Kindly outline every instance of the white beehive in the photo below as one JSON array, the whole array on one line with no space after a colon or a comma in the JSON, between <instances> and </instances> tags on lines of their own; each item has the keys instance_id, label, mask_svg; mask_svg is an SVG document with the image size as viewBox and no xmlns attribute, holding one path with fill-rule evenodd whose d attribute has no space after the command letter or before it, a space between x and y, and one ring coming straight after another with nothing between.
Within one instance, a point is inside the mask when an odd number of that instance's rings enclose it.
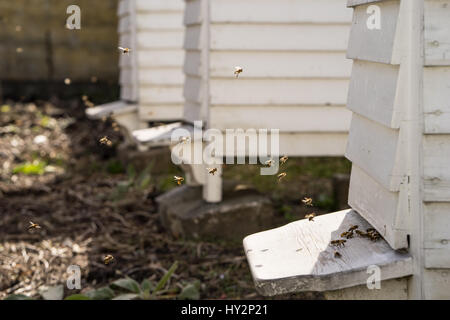
<instances>
[{"instance_id":1,"label":"white beehive","mask_svg":"<svg viewBox=\"0 0 450 320\"><path fill-rule=\"evenodd\" d=\"M387 1L349 0L348 5L354 9L353 20L348 49L348 57L354 60L347 105L353 112L346 156L353 162L348 203L354 209L347 213L333 213L322 217L314 227L301 221L285 227L250 236L244 240L251 269L257 285L267 294L313 289L323 291L356 286L365 282L358 273L364 266L360 259L369 261L377 251L376 260L369 262L381 268L382 280L412 276L397 283L398 298L450 299L450 161L450 121L447 114L450 108L450 0L393 0ZM331 259L326 263L327 245L314 258L307 255L296 262L309 264L312 268L308 271L291 268L283 273L278 271L291 254L288 245L278 242L289 237L286 232L305 243L309 241L306 230L312 227L316 239L331 239L338 236L337 230L346 228L350 222L358 225L355 213L361 216L359 224L368 222L380 233L391 249L386 251L374 246L365 254L362 241L349 240L347 244L351 249L341 249L344 266L339 259ZM277 252L277 257L264 257L257 253L248 253L257 247L282 246L283 253ZM398 256L393 249L405 248L413 258ZM358 289L362 297L371 297L371 291ZM306 281L312 274L317 276L311 284ZM255 263L263 267L263 260L268 270L255 267ZM333 222L336 226L336 232L328 228ZM343 293L332 296L346 297ZM290 249L300 244L294 242Z\"/></svg>"},{"instance_id":2,"label":"white beehive","mask_svg":"<svg viewBox=\"0 0 450 320\"><path fill-rule=\"evenodd\" d=\"M92 117L102 117L107 114L111 114L130 131L147 126L149 121L169 121L180 120L183 115L183 91L184 75L182 69L184 58L183 42L184 34L183 18L184 0L121 0L118 5L119 27L118 25L119 41L118 46L132 49L129 53L120 55L120 71L121 101L111 104L104 105L88 111L88 115Z\"/></svg>"},{"instance_id":3,"label":"white beehive","mask_svg":"<svg viewBox=\"0 0 450 320\"><path fill-rule=\"evenodd\" d=\"M350 112L345 108L351 64L345 57L352 10L345 8L345 0L187 0L185 15L186 34L184 46L186 51L184 69L186 76L184 87L185 105L184 112L185 120L191 122L202 120L206 127L218 129L280 129L280 154L300 156L343 155L350 122ZM244 70L237 79L233 74L236 66L241 66Z\"/></svg>"}]
</instances>

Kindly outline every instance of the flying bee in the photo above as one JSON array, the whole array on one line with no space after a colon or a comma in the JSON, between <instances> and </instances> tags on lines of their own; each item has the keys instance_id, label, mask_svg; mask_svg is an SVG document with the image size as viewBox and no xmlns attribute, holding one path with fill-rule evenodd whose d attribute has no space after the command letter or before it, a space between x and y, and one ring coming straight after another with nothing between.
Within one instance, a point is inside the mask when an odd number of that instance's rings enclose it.
<instances>
[{"instance_id":1,"label":"flying bee","mask_svg":"<svg viewBox=\"0 0 450 320\"><path fill-rule=\"evenodd\" d=\"M311 213L306 215L305 214L305 218L306 218L310 221L314 221L314 217L317 215L315 213Z\"/></svg>"},{"instance_id":2,"label":"flying bee","mask_svg":"<svg viewBox=\"0 0 450 320\"><path fill-rule=\"evenodd\" d=\"M278 177L278 181L280 181L285 177L286 177L287 174L284 172L280 173L277 177Z\"/></svg>"},{"instance_id":3,"label":"flying bee","mask_svg":"<svg viewBox=\"0 0 450 320\"><path fill-rule=\"evenodd\" d=\"M287 163L285 162L289 159L288 158L287 156L284 156L280 158L280 160L281 164Z\"/></svg>"},{"instance_id":4,"label":"flying bee","mask_svg":"<svg viewBox=\"0 0 450 320\"><path fill-rule=\"evenodd\" d=\"M181 184L184 180L184 178L179 176L174 176L174 178L175 182L179 185L181 185Z\"/></svg>"},{"instance_id":5,"label":"flying bee","mask_svg":"<svg viewBox=\"0 0 450 320\"><path fill-rule=\"evenodd\" d=\"M109 140L107 136L102 137L99 141L102 144L104 144L108 146L111 146L112 144L111 140Z\"/></svg>"},{"instance_id":6,"label":"flying bee","mask_svg":"<svg viewBox=\"0 0 450 320\"><path fill-rule=\"evenodd\" d=\"M119 131L120 129L119 130L119 126L116 122L112 122L112 127L114 131Z\"/></svg>"},{"instance_id":7,"label":"flying bee","mask_svg":"<svg viewBox=\"0 0 450 320\"><path fill-rule=\"evenodd\" d=\"M216 174L214 173L216 173L218 169L216 168L207 168L209 174L214 175Z\"/></svg>"},{"instance_id":8,"label":"flying bee","mask_svg":"<svg viewBox=\"0 0 450 320\"><path fill-rule=\"evenodd\" d=\"M314 205L312 203L312 198L307 198L305 197L302 201L305 205L310 206Z\"/></svg>"},{"instance_id":9,"label":"flying bee","mask_svg":"<svg viewBox=\"0 0 450 320\"><path fill-rule=\"evenodd\" d=\"M274 160L270 159L266 161L265 164L266 166L271 167L273 163L273 161Z\"/></svg>"},{"instance_id":10,"label":"flying bee","mask_svg":"<svg viewBox=\"0 0 450 320\"><path fill-rule=\"evenodd\" d=\"M41 226L39 224L35 223L34 223L31 221L29 221L29 223L28 230L35 229L41 229Z\"/></svg>"},{"instance_id":11,"label":"flying bee","mask_svg":"<svg viewBox=\"0 0 450 320\"><path fill-rule=\"evenodd\" d=\"M107 265L111 263L114 259L115 258L111 255L106 255L103 259L104 264Z\"/></svg>"},{"instance_id":12,"label":"flying bee","mask_svg":"<svg viewBox=\"0 0 450 320\"><path fill-rule=\"evenodd\" d=\"M346 231L348 232L343 232L340 236L347 239L353 238L353 231Z\"/></svg>"},{"instance_id":13,"label":"flying bee","mask_svg":"<svg viewBox=\"0 0 450 320\"><path fill-rule=\"evenodd\" d=\"M345 246L345 244L346 240L332 240L330 243L331 245L339 247L344 246Z\"/></svg>"},{"instance_id":14,"label":"flying bee","mask_svg":"<svg viewBox=\"0 0 450 320\"><path fill-rule=\"evenodd\" d=\"M240 73L244 72L243 71L243 68L239 66L236 66L235 69L234 73L236 78L238 78Z\"/></svg>"},{"instance_id":15,"label":"flying bee","mask_svg":"<svg viewBox=\"0 0 450 320\"><path fill-rule=\"evenodd\" d=\"M190 137L188 136L183 136L179 138L179 143L185 143L189 141L190 139Z\"/></svg>"},{"instance_id":16,"label":"flying bee","mask_svg":"<svg viewBox=\"0 0 450 320\"><path fill-rule=\"evenodd\" d=\"M341 258L342 256L338 251L334 251L334 257L337 258Z\"/></svg>"},{"instance_id":17,"label":"flying bee","mask_svg":"<svg viewBox=\"0 0 450 320\"><path fill-rule=\"evenodd\" d=\"M118 48L121 52L122 51L123 54L130 54L128 53L132 50L131 49L126 47L124 48L119 46Z\"/></svg>"},{"instance_id":18,"label":"flying bee","mask_svg":"<svg viewBox=\"0 0 450 320\"><path fill-rule=\"evenodd\" d=\"M358 229L358 225L354 225L350 226L351 227L347 230L350 232L354 231L354 230Z\"/></svg>"}]
</instances>

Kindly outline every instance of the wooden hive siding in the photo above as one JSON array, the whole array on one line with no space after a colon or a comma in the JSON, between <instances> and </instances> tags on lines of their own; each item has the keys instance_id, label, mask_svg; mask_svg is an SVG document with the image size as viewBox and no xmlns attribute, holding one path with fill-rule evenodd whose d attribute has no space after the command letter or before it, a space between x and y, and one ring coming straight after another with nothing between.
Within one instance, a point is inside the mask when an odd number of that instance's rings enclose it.
<instances>
[{"instance_id":1,"label":"wooden hive siding","mask_svg":"<svg viewBox=\"0 0 450 320\"><path fill-rule=\"evenodd\" d=\"M280 129L281 146L288 140L298 148L287 148L289 153L299 155L343 155L350 122L350 113L345 107L347 98L348 82L351 70L351 61L345 58L352 11L345 7L345 1L337 0L208 0L187 0L185 16L186 32L185 41L186 57L184 68L186 79L184 88L185 104L185 117L188 121L205 120L208 127L223 130L227 128L259 128ZM244 70L237 80L233 74L235 66L242 66ZM316 145L304 140L311 139Z\"/></svg>"},{"instance_id":2,"label":"wooden hive siding","mask_svg":"<svg viewBox=\"0 0 450 320\"><path fill-rule=\"evenodd\" d=\"M182 69L184 54L182 47L184 34L183 18L184 6L183 0L120 0L118 9L119 21L119 45L123 47L130 47L133 51L128 55L121 55L120 62L120 73L121 95L123 100L138 102L138 113L141 121L153 121L176 120L182 118L183 100L183 92L184 75Z\"/></svg>"}]
</instances>

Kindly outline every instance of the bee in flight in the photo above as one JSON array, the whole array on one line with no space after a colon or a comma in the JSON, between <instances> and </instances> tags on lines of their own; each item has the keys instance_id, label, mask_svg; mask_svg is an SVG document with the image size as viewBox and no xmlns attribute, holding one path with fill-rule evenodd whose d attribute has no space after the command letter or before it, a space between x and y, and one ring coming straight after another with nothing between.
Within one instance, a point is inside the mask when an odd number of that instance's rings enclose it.
<instances>
[{"instance_id":1,"label":"bee in flight","mask_svg":"<svg viewBox=\"0 0 450 320\"><path fill-rule=\"evenodd\" d=\"M308 206L312 206L312 198L307 198L305 197L302 201L304 204Z\"/></svg>"},{"instance_id":2,"label":"bee in flight","mask_svg":"<svg viewBox=\"0 0 450 320\"><path fill-rule=\"evenodd\" d=\"M190 139L190 137L188 136L184 136L179 138L179 143L185 143L189 141Z\"/></svg>"},{"instance_id":3,"label":"bee in flight","mask_svg":"<svg viewBox=\"0 0 450 320\"><path fill-rule=\"evenodd\" d=\"M28 230L35 229L41 229L41 226L39 224L35 223L34 223L31 221L29 221L29 223Z\"/></svg>"},{"instance_id":4,"label":"bee in flight","mask_svg":"<svg viewBox=\"0 0 450 320\"><path fill-rule=\"evenodd\" d=\"M330 243L331 245L339 247L341 246L345 246L345 244L346 240L332 240Z\"/></svg>"},{"instance_id":5,"label":"bee in flight","mask_svg":"<svg viewBox=\"0 0 450 320\"><path fill-rule=\"evenodd\" d=\"M236 66L235 69L234 74L236 78L238 78L240 73L244 72L243 71L243 68L239 66Z\"/></svg>"},{"instance_id":6,"label":"bee in flight","mask_svg":"<svg viewBox=\"0 0 450 320\"><path fill-rule=\"evenodd\" d=\"M266 161L265 164L266 166L271 167L273 163L273 161L274 160L270 159Z\"/></svg>"},{"instance_id":7,"label":"bee in flight","mask_svg":"<svg viewBox=\"0 0 450 320\"><path fill-rule=\"evenodd\" d=\"M280 173L277 177L278 177L278 181L280 181L285 177L286 177L287 174L284 172Z\"/></svg>"},{"instance_id":8,"label":"bee in flight","mask_svg":"<svg viewBox=\"0 0 450 320\"><path fill-rule=\"evenodd\" d=\"M314 221L314 217L317 215L315 213L311 213L306 215L305 214L305 218L306 218L310 221Z\"/></svg>"},{"instance_id":9,"label":"bee in flight","mask_svg":"<svg viewBox=\"0 0 450 320\"><path fill-rule=\"evenodd\" d=\"M107 265L111 263L114 259L115 258L111 255L106 255L103 259L104 264Z\"/></svg>"},{"instance_id":10,"label":"bee in flight","mask_svg":"<svg viewBox=\"0 0 450 320\"><path fill-rule=\"evenodd\" d=\"M217 168L207 168L209 174L214 175L215 175L216 171L217 173Z\"/></svg>"},{"instance_id":11,"label":"bee in flight","mask_svg":"<svg viewBox=\"0 0 450 320\"><path fill-rule=\"evenodd\" d=\"M181 185L181 184L184 180L184 178L179 176L174 176L174 178L175 182L179 185Z\"/></svg>"},{"instance_id":12,"label":"bee in flight","mask_svg":"<svg viewBox=\"0 0 450 320\"><path fill-rule=\"evenodd\" d=\"M130 54L128 53L132 50L130 48L122 47L119 46L118 49L124 54Z\"/></svg>"},{"instance_id":13,"label":"bee in flight","mask_svg":"<svg viewBox=\"0 0 450 320\"><path fill-rule=\"evenodd\" d=\"M289 159L288 158L287 156L284 156L280 158L280 160L281 164L287 163L285 162Z\"/></svg>"},{"instance_id":14,"label":"bee in flight","mask_svg":"<svg viewBox=\"0 0 450 320\"><path fill-rule=\"evenodd\" d=\"M107 146L111 146L112 144L112 142L107 138L109 137L105 136L103 137L98 141L102 144L106 144Z\"/></svg>"}]
</instances>

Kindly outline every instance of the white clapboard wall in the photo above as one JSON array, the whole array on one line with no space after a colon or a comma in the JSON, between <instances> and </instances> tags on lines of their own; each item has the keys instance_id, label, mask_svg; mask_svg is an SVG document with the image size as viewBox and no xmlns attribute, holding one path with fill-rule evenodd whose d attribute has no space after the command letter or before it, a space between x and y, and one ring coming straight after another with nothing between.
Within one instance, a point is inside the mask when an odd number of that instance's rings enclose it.
<instances>
[{"instance_id":1,"label":"white clapboard wall","mask_svg":"<svg viewBox=\"0 0 450 320\"><path fill-rule=\"evenodd\" d=\"M324 225L299 222L280 228L249 236L243 242L257 288L263 293L270 295L295 291L315 290L320 291L335 290L337 285L341 286L340 293L331 296L344 298L352 295L345 288L365 284L357 280L359 268L350 267L357 260L345 255L359 250L364 257L361 240L348 239L339 259L325 259L320 256L332 257L324 250L318 255L311 255L310 247L305 258L300 258L293 250L331 236L324 227L339 217L350 220L346 223L338 222L339 228L346 229L353 218L361 217L379 232L390 248L384 257L382 251L374 249L370 255L384 274L383 268L395 266L400 261L389 256L392 252L407 252L412 258L412 266L401 265L403 273L392 277L404 279L397 286L408 293L400 297L414 299L450 299L450 64L450 0L348 0L348 6L353 9L353 19L349 39L347 56L353 60L347 103L352 115L346 155L352 162L352 169L348 202L355 214L336 212L322 217ZM289 261L290 257L297 259L297 265L310 263L312 272L304 272L295 266L282 271L278 261ZM346 267L337 272L331 271L335 264ZM370 293L359 288L362 297L371 297ZM282 242L290 237L297 240L292 244ZM278 255L276 259L270 256L266 247ZM332 230L331 240L340 233Z\"/></svg>"},{"instance_id":2,"label":"white clapboard wall","mask_svg":"<svg viewBox=\"0 0 450 320\"><path fill-rule=\"evenodd\" d=\"M184 75L182 69L184 59L183 42L184 33L183 18L185 4L183 0L121 0L118 7L119 23L119 46L132 48L131 54L120 55L120 73L121 99L138 103L139 121L164 121L181 119L183 114L183 91Z\"/></svg>"},{"instance_id":3,"label":"white clapboard wall","mask_svg":"<svg viewBox=\"0 0 450 320\"><path fill-rule=\"evenodd\" d=\"M186 51L184 70L186 78L184 86L185 107L184 116L187 121L203 120L208 127L222 130L237 128L245 129L254 128L280 129L280 152L292 155L306 156L319 155L344 155L351 114L345 107L352 61L345 57L352 13L345 5L345 0L186 0L185 20L186 32L184 47ZM241 66L244 72L236 79L233 73L235 66Z\"/></svg>"}]
</instances>

